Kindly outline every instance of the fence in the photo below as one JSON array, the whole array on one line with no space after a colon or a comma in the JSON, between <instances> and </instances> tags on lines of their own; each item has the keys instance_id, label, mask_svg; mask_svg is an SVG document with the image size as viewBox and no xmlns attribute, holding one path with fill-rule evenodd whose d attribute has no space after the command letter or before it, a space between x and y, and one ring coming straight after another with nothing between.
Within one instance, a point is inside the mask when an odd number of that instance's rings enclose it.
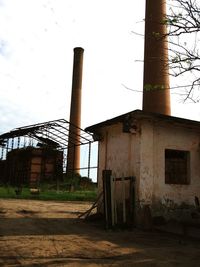
<instances>
[{"instance_id":1,"label":"fence","mask_svg":"<svg viewBox=\"0 0 200 267\"><path fill-rule=\"evenodd\" d=\"M112 176L112 170L103 170L103 188L104 208L104 212L105 218L106 228L121 227L131 227L134 225L135 215L135 208L134 210L135 204L135 177L132 176L128 177L116 177Z\"/></svg>"}]
</instances>

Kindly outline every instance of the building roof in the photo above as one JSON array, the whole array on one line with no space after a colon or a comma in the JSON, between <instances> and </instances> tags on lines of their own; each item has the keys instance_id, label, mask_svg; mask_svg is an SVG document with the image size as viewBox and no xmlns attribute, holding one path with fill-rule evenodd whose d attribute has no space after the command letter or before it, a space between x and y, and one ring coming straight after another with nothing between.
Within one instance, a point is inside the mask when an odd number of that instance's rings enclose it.
<instances>
[{"instance_id":1,"label":"building roof","mask_svg":"<svg viewBox=\"0 0 200 267\"><path fill-rule=\"evenodd\" d=\"M106 126L113 125L117 123L125 123L131 119L148 119L156 121L160 121L177 123L184 126L195 127L199 128L200 130L200 122L192 120L166 115L155 113L147 112L140 110L136 110L129 112L116 117L110 119L88 127L85 130L88 132L94 133L98 132L99 129L104 127Z\"/></svg>"}]
</instances>

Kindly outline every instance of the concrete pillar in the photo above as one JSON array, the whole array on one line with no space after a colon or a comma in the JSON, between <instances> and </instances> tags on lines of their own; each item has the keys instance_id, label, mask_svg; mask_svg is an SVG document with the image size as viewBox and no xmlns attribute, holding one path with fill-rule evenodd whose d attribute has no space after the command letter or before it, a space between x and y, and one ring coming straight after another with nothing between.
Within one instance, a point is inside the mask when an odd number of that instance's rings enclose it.
<instances>
[{"instance_id":1,"label":"concrete pillar","mask_svg":"<svg viewBox=\"0 0 200 267\"><path fill-rule=\"evenodd\" d=\"M171 115L169 81L168 58L168 43L166 35L167 31L167 26L163 23L166 12L166 0L146 0L145 32L145 39L144 62L144 70L143 93L143 110L149 112L161 113L162 114Z\"/></svg>"},{"instance_id":2,"label":"concrete pillar","mask_svg":"<svg viewBox=\"0 0 200 267\"><path fill-rule=\"evenodd\" d=\"M79 47L75 48L74 49L74 56L73 69L72 86L71 101L70 116L69 137L68 141L67 164L67 175L69 175L73 173L79 173L80 163L80 145L78 145L80 141L80 137L81 117L81 98L82 80L83 58L84 49Z\"/></svg>"}]
</instances>

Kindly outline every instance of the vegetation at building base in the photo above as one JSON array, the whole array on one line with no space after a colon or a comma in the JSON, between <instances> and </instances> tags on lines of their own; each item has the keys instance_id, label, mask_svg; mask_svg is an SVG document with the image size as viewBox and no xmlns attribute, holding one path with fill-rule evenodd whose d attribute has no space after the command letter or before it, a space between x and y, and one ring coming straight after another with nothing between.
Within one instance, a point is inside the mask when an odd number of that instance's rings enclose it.
<instances>
[{"instance_id":1,"label":"vegetation at building base","mask_svg":"<svg viewBox=\"0 0 200 267\"><path fill-rule=\"evenodd\" d=\"M14 186L8 185L0 185L0 198L4 198L27 199L44 200L67 201L95 201L97 196L97 188L96 183L93 183L92 180L86 177L82 177L79 175L74 175L71 177L66 177L61 181L57 180L57 182L53 181L43 182L38 184L37 188L32 189L27 185Z\"/></svg>"},{"instance_id":2,"label":"vegetation at building base","mask_svg":"<svg viewBox=\"0 0 200 267\"><path fill-rule=\"evenodd\" d=\"M92 201L92 202L96 200L97 192L96 190L92 190L76 191L72 192L62 191L57 192L56 190L42 191L39 192L39 194L32 194L29 188L23 188L21 194L17 195L15 191L16 191L16 188L12 187L2 187L1 185L0 190L0 198L5 198L22 199L26 199L45 200L66 201Z\"/></svg>"}]
</instances>

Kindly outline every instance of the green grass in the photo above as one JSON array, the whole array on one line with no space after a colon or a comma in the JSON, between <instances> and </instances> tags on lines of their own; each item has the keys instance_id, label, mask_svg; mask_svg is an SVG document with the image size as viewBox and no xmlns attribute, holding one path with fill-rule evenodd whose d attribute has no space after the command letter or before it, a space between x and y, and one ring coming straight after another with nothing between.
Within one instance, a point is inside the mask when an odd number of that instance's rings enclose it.
<instances>
[{"instance_id":1,"label":"green grass","mask_svg":"<svg viewBox=\"0 0 200 267\"><path fill-rule=\"evenodd\" d=\"M97 196L97 190L83 190L72 192L63 191L49 190L44 190L46 191L41 190L39 194L35 195L31 194L30 189L28 188L24 188L22 189L22 193L20 195L16 195L15 190L15 188L11 187L0 187L0 198L5 198L22 199L26 199L47 200L68 201L95 201Z\"/></svg>"}]
</instances>

